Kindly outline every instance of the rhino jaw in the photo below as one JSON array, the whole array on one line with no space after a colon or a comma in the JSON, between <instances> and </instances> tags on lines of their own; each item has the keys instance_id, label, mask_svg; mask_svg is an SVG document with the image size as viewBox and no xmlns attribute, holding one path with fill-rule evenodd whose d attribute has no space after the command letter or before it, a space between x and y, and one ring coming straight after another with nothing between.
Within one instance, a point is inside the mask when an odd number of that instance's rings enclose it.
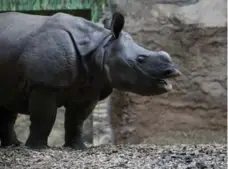
<instances>
[{"instance_id":1,"label":"rhino jaw","mask_svg":"<svg viewBox=\"0 0 228 169\"><path fill-rule=\"evenodd\" d=\"M164 87L168 92L172 90L172 84L166 81L165 80L166 84L164 84Z\"/></svg>"}]
</instances>

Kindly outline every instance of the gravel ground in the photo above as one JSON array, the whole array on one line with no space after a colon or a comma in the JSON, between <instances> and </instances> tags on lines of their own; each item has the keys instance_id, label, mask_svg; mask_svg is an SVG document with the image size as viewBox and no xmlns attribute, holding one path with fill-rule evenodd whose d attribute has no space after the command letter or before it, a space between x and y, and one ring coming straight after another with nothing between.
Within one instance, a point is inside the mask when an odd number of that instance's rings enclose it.
<instances>
[{"instance_id":1,"label":"gravel ground","mask_svg":"<svg viewBox=\"0 0 228 169\"><path fill-rule=\"evenodd\" d=\"M59 148L52 148L40 151L30 150L23 147L15 148L0 149L0 169L109 169L113 168L118 169L123 169L127 168L132 169L204 169L208 168L219 169L225 169L227 162L227 146L222 144L206 145L183 145L161 146L140 144L142 145L128 145L112 146L108 145L96 147L91 147L85 151L76 151L71 149Z\"/></svg>"}]
</instances>

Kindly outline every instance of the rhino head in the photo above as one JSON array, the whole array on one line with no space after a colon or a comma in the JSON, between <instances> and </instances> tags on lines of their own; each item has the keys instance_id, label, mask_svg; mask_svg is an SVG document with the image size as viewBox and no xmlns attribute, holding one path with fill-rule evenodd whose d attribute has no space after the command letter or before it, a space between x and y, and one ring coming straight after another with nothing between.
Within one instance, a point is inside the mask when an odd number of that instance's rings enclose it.
<instances>
[{"instance_id":1,"label":"rhino head","mask_svg":"<svg viewBox=\"0 0 228 169\"><path fill-rule=\"evenodd\" d=\"M167 52L161 51L152 51L144 48L136 43L128 33L122 31L125 21L123 15L119 13L114 13L110 25L105 25L105 27L111 31L114 40L106 47L105 56L104 68L110 84L114 88L124 91L132 92L141 95L157 95L165 93L171 91L172 85L166 81L166 79L178 76L181 74L177 67L174 64L170 56Z\"/></svg>"}]
</instances>

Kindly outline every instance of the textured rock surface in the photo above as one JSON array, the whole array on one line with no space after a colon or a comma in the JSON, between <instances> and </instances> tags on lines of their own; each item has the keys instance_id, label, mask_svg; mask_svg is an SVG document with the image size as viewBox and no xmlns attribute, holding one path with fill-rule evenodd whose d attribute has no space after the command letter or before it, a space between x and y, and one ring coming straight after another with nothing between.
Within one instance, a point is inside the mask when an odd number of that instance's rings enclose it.
<instances>
[{"instance_id":1,"label":"textured rock surface","mask_svg":"<svg viewBox=\"0 0 228 169\"><path fill-rule=\"evenodd\" d=\"M173 86L174 90L170 93L154 97L141 97L137 95L126 93L122 93L117 91L113 93L111 101L112 122L117 143L139 143L146 140L153 142L153 138L162 142L166 142L168 137L185 139L189 138L188 142L193 143L198 139L205 142L226 141L226 111L227 106L226 95L227 90L226 81L227 80L226 73L227 32L226 21L226 0L199 0L193 1L177 0L173 1L165 0L143 0L139 1L135 0L116 0L118 10L124 11L126 15L126 25L125 30L129 32L137 42L150 49L155 50L161 49L169 52L180 68L183 76L173 81Z\"/></svg>"},{"instance_id":2,"label":"textured rock surface","mask_svg":"<svg viewBox=\"0 0 228 169\"><path fill-rule=\"evenodd\" d=\"M64 169L76 168L81 169L109 169L113 168L118 169L222 169L226 168L227 158L226 152L227 148L225 145L204 145L184 145L162 146L148 145L126 146L105 146L93 147L85 151L73 151L70 149L66 149L56 148L39 151L34 151L22 148L18 148L0 149L0 168L9 169L13 168L14 169Z\"/></svg>"}]
</instances>

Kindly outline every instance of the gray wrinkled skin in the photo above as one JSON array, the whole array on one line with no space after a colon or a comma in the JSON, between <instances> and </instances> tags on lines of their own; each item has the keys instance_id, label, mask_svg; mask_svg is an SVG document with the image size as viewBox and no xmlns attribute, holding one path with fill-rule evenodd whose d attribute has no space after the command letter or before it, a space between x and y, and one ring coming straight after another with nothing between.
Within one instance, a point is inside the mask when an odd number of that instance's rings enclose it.
<instances>
[{"instance_id":1,"label":"gray wrinkled skin","mask_svg":"<svg viewBox=\"0 0 228 169\"><path fill-rule=\"evenodd\" d=\"M2 146L20 145L13 128L18 113L22 113L30 115L31 124L29 137L26 142L26 146L33 148L40 148L47 147L47 139L53 126L56 116L56 111L58 107L65 106L66 110L65 117L65 142L64 146L78 149L82 149L86 148L81 137L81 128L84 121L92 111L99 100L103 100L111 94L113 88L120 90L132 92L141 95L156 95L165 93L171 90L171 86L163 79L180 75L180 73L173 63L168 53L162 51L156 52L148 50L136 44L129 34L122 31L124 24L124 17L119 13L114 14L110 25L104 28L82 18L60 13L50 16L40 16L23 14L14 12L0 14L0 111L0 140Z\"/></svg>"}]
</instances>

